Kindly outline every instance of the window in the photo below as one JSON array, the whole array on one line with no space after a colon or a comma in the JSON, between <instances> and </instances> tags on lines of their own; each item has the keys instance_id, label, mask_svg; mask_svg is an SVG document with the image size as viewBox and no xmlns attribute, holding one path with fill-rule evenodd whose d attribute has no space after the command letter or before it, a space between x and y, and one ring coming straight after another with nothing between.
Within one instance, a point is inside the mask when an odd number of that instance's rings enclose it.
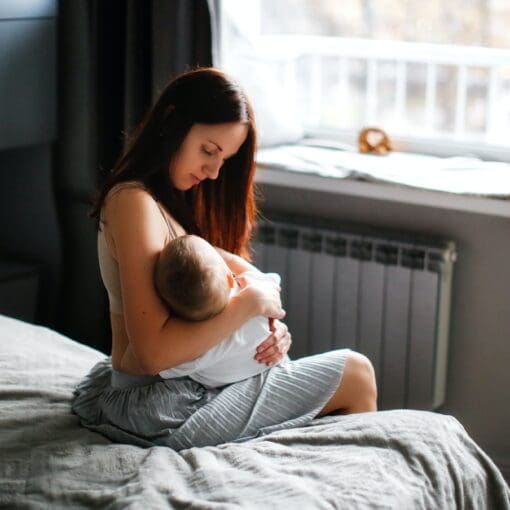
<instances>
[{"instance_id":1,"label":"window","mask_svg":"<svg viewBox=\"0 0 510 510\"><path fill-rule=\"evenodd\" d=\"M386 130L402 149L448 155L466 153L488 158L510 160L510 49L510 2L504 0L376 0L221 0L220 65L244 85L253 101L265 145L297 140L304 135L350 140L365 126L377 126Z\"/></svg>"}]
</instances>

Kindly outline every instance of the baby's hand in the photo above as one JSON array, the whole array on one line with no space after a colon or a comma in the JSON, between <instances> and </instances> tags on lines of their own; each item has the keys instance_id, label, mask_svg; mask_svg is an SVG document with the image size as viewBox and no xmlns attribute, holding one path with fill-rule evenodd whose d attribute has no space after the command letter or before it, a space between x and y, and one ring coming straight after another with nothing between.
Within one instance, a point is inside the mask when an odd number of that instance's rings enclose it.
<instances>
[{"instance_id":1,"label":"baby's hand","mask_svg":"<svg viewBox=\"0 0 510 510\"><path fill-rule=\"evenodd\" d=\"M280 286L272 282L268 282L263 285L250 285L250 282L241 274L236 278L242 290L240 291L239 296L249 300L253 308L254 316L259 315L281 319L285 316L285 312L282 308L280 296Z\"/></svg>"}]
</instances>

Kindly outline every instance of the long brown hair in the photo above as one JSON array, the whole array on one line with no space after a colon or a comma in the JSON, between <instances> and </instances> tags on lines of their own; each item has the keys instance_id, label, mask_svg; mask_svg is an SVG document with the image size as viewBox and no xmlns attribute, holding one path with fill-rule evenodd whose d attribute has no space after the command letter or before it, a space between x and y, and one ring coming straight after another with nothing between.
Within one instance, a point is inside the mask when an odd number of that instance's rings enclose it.
<instances>
[{"instance_id":1,"label":"long brown hair","mask_svg":"<svg viewBox=\"0 0 510 510\"><path fill-rule=\"evenodd\" d=\"M91 216L98 218L108 192L118 183L129 181L138 181L164 206L189 234L198 234L214 245L249 259L249 240L257 212L254 194L255 153L257 140L252 106L240 86L223 72L214 68L199 68L179 75L169 83L126 144L126 149L113 168L106 176L91 211ZM184 192L174 189L169 176L169 166L193 124L217 124L229 122L243 122L249 127L247 137L236 154L225 162L216 181L206 180L196 187Z\"/></svg>"}]
</instances>

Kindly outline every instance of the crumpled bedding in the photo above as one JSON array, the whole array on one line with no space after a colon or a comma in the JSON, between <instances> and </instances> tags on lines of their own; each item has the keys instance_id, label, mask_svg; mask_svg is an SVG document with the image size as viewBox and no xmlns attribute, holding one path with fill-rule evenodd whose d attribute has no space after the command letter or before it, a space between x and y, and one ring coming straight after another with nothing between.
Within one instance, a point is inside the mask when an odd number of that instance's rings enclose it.
<instances>
[{"instance_id":1,"label":"crumpled bedding","mask_svg":"<svg viewBox=\"0 0 510 510\"><path fill-rule=\"evenodd\" d=\"M0 508L110 508L277 509L454 509L510 509L510 491L497 467L471 438L455 418L425 411L399 410L315 419L309 426L277 432L243 443L229 443L215 447L192 448L178 453L165 447L144 448L112 443L104 437L81 427L69 407L74 386L103 355L51 330L0 316Z\"/></svg>"}]
</instances>

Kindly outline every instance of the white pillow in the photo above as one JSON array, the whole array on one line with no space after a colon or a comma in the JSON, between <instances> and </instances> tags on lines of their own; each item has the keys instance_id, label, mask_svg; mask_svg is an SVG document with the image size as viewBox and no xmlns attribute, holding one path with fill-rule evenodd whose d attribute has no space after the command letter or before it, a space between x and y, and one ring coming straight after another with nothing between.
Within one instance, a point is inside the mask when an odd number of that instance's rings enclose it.
<instances>
[{"instance_id":1,"label":"white pillow","mask_svg":"<svg viewBox=\"0 0 510 510\"><path fill-rule=\"evenodd\" d=\"M248 96L254 108L255 118L259 136L259 146L266 147L299 142L304 136L304 131L300 122L297 107L285 92L283 83L278 81L275 75L274 64L257 55L255 50L248 39L239 36L234 39L236 50L228 53L227 58L222 67L234 78L238 81Z\"/></svg>"},{"instance_id":2,"label":"white pillow","mask_svg":"<svg viewBox=\"0 0 510 510\"><path fill-rule=\"evenodd\" d=\"M235 63L235 74L251 101L254 109L256 122L259 135L259 146L266 147L299 142L304 136L304 131L301 125L296 106L286 94L282 84L277 81L271 64L255 58L246 58Z\"/></svg>"}]
</instances>

